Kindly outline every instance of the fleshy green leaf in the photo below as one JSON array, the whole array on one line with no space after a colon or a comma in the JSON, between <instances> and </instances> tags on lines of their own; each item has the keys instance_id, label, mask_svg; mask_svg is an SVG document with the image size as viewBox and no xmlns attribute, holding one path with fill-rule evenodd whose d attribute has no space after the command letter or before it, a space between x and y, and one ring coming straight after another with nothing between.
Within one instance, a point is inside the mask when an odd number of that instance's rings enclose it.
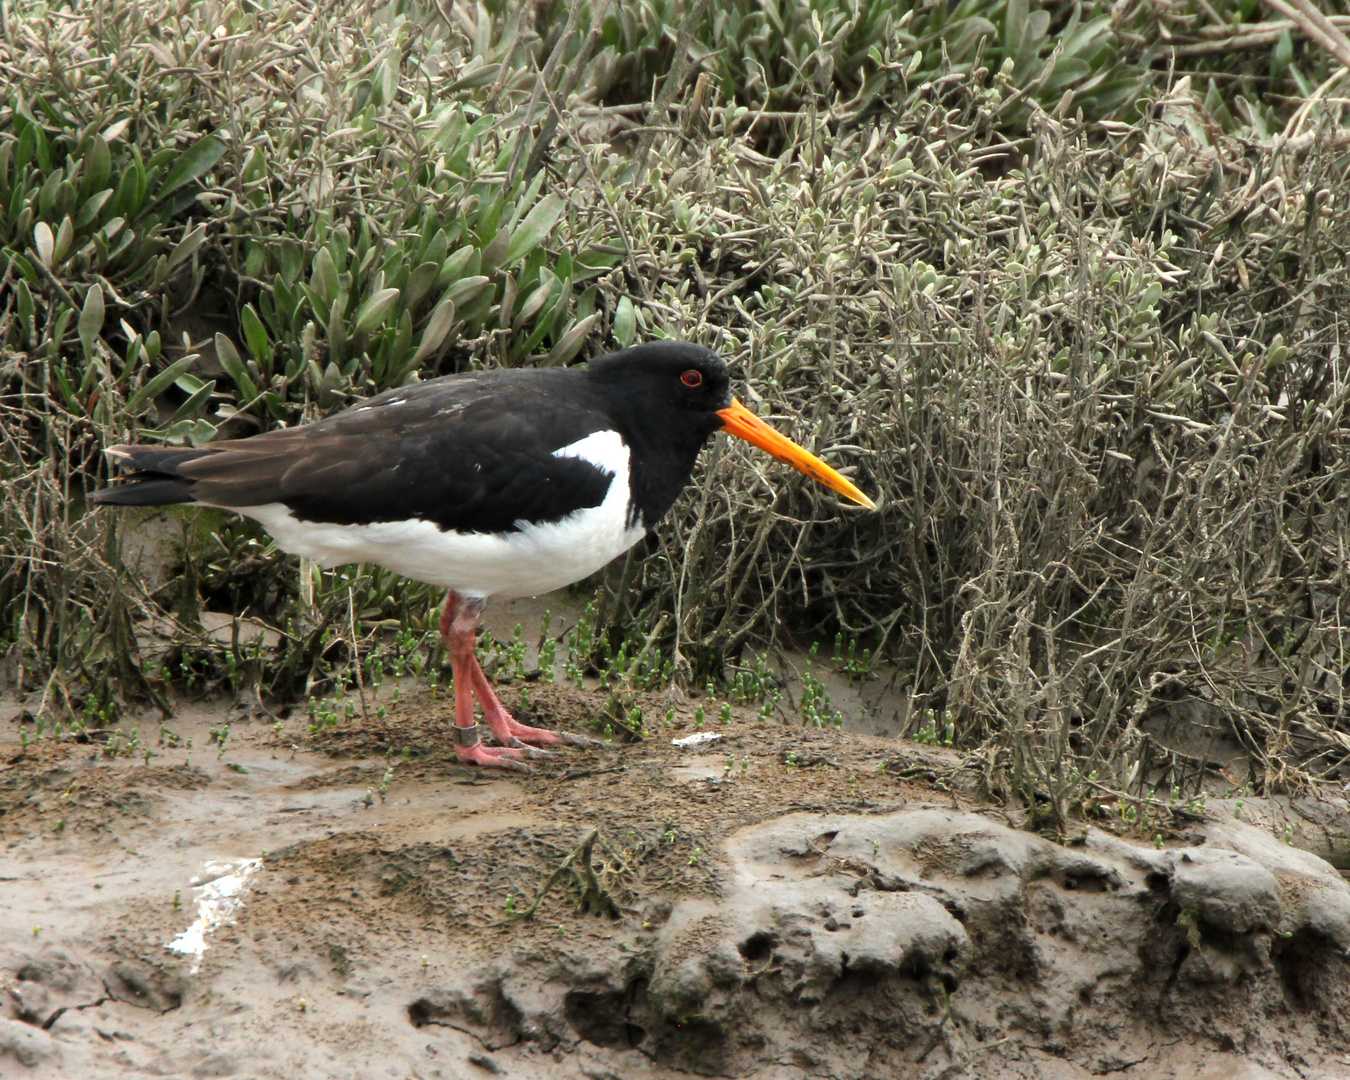
<instances>
[{"instance_id":1,"label":"fleshy green leaf","mask_svg":"<svg viewBox=\"0 0 1350 1080\"><path fill-rule=\"evenodd\" d=\"M462 75L447 87L444 92L448 94L463 90L472 89L486 85L496 79L500 71L501 64L485 64ZM475 57L470 63L470 67L475 63L481 63L481 57Z\"/></svg>"},{"instance_id":2,"label":"fleshy green leaf","mask_svg":"<svg viewBox=\"0 0 1350 1080\"><path fill-rule=\"evenodd\" d=\"M75 230L71 219L68 214L62 221L55 238L53 256L53 265L59 265L68 253L73 242Z\"/></svg>"},{"instance_id":3,"label":"fleshy green leaf","mask_svg":"<svg viewBox=\"0 0 1350 1080\"><path fill-rule=\"evenodd\" d=\"M16 288L17 300L16 305L20 318L26 323L31 323L35 314L35 303L30 289L26 280L21 279Z\"/></svg>"},{"instance_id":4,"label":"fleshy green leaf","mask_svg":"<svg viewBox=\"0 0 1350 1080\"><path fill-rule=\"evenodd\" d=\"M107 143L101 136L96 134L92 138L89 149L84 158L84 185L87 192L98 191L104 187L111 173L111 154Z\"/></svg>"},{"instance_id":5,"label":"fleshy green leaf","mask_svg":"<svg viewBox=\"0 0 1350 1080\"><path fill-rule=\"evenodd\" d=\"M44 221L40 221L34 228L34 250L40 263L51 269L55 248L55 240L50 226Z\"/></svg>"},{"instance_id":6,"label":"fleshy green leaf","mask_svg":"<svg viewBox=\"0 0 1350 1080\"><path fill-rule=\"evenodd\" d=\"M436 282L441 267L436 262L424 262L410 273L404 292L404 309L415 309L427 295Z\"/></svg>"},{"instance_id":7,"label":"fleshy green leaf","mask_svg":"<svg viewBox=\"0 0 1350 1080\"><path fill-rule=\"evenodd\" d=\"M479 263L479 251L471 245L465 245L454 252L445 259L438 276L438 281L442 284L448 284L466 275L476 274Z\"/></svg>"},{"instance_id":8,"label":"fleshy green leaf","mask_svg":"<svg viewBox=\"0 0 1350 1080\"><path fill-rule=\"evenodd\" d=\"M104 206L113 195L113 190L109 188L104 188L89 197L81 207L75 219L75 226L77 230L86 228L95 222Z\"/></svg>"},{"instance_id":9,"label":"fleshy green leaf","mask_svg":"<svg viewBox=\"0 0 1350 1080\"><path fill-rule=\"evenodd\" d=\"M185 373L199 358L198 354L190 353L178 359L151 378L127 400L126 409L129 415L138 416L143 414L156 397L165 391ZM81 323L85 320L82 314Z\"/></svg>"},{"instance_id":10,"label":"fleshy green leaf","mask_svg":"<svg viewBox=\"0 0 1350 1080\"><path fill-rule=\"evenodd\" d=\"M501 264L509 252L512 236L507 227L502 227L494 237L492 241L482 248L481 255L481 267L485 272L490 273Z\"/></svg>"},{"instance_id":11,"label":"fleshy green leaf","mask_svg":"<svg viewBox=\"0 0 1350 1080\"><path fill-rule=\"evenodd\" d=\"M310 282L310 286L325 308L332 304L336 298L338 286L338 276L332 256L327 247L320 247L314 258Z\"/></svg>"},{"instance_id":12,"label":"fleshy green leaf","mask_svg":"<svg viewBox=\"0 0 1350 1080\"><path fill-rule=\"evenodd\" d=\"M620 298L617 304L613 324L613 335L616 343L622 348L626 348L632 344L636 333L636 312L632 301L629 297L625 296Z\"/></svg>"},{"instance_id":13,"label":"fleshy green leaf","mask_svg":"<svg viewBox=\"0 0 1350 1080\"><path fill-rule=\"evenodd\" d=\"M368 297L358 309L354 321L354 333L366 334L380 326L400 296L400 290L394 288L380 289Z\"/></svg>"},{"instance_id":14,"label":"fleshy green leaf","mask_svg":"<svg viewBox=\"0 0 1350 1080\"><path fill-rule=\"evenodd\" d=\"M177 244L168 257L167 266L169 270L191 257L203 242L206 236L206 225L202 224L195 228Z\"/></svg>"},{"instance_id":15,"label":"fleshy green leaf","mask_svg":"<svg viewBox=\"0 0 1350 1080\"><path fill-rule=\"evenodd\" d=\"M557 294L561 285L556 275L546 269L541 269L539 275L539 284L522 303L515 318L514 329L521 329L534 319Z\"/></svg>"},{"instance_id":16,"label":"fleshy green leaf","mask_svg":"<svg viewBox=\"0 0 1350 1080\"><path fill-rule=\"evenodd\" d=\"M446 296L438 305L432 315L424 332L418 349L413 358L412 364L417 364L440 348L456 321L456 306L453 300Z\"/></svg>"},{"instance_id":17,"label":"fleshy green leaf","mask_svg":"<svg viewBox=\"0 0 1350 1080\"><path fill-rule=\"evenodd\" d=\"M291 237L284 237L279 245L278 258L281 276L288 285L296 283L303 268L303 251L299 244Z\"/></svg>"},{"instance_id":18,"label":"fleshy green leaf","mask_svg":"<svg viewBox=\"0 0 1350 1080\"><path fill-rule=\"evenodd\" d=\"M215 389L216 384L215 380L210 380L197 387L176 411L171 419L170 424L179 423L193 416L203 408ZM194 360L198 359L195 353L186 358Z\"/></svg>"},{"instance_id":19,"label":"fleshy green leaf","mask_svg":"<svg viewBox=\"0 0 1350 1080\"><path fill-rule=\"evenodd\" d=\"M574 358L598 317L598 313L577 322L558 342L550 352L545 362L549 365L564 365Z\"/></svg>"},{"instance_id":20,"label":"fleshy green leaf","mask_svg":"<svg viewBox=\"0 0 1350 1080\"><path fill-rule=\"evenodd\" d=\"M347 335L343 320L343 313L337 300L334 300L330 309L328 322L326 326L329 345L330 369L334 368L336 364L342 363L346 356Z\"/></svg>"},{"instance_id":21,"label":"fleshy green leaf","mask_svg":"<svg viewBox=\"0 0 1350 1080\"><path fill-rule=\"evenodd\" d=\"M523 258L540 245L551 232L561 216L565 204L557 194L549 194L534 206L513 232L506 252L506 262L511 263Z\"/></svg>"},{"instance_id":22,"label":"fleshy green leaf","mask_svg":"<svg viewBox=\"0 0 1350 1080\"><path fill-rule=\"evenodd\" d=\"M52 172L41 187L38 197L38 206L39 214L46 219L55 215L57 200L63 178L60 173Z\"/></svg>"},{"instance_id":23,"label":"fleshy green leaf","mask_svg":"<svg viewBox=\"0 0 1350 1080\"><path fill-rule=\"evenodd\" d=\"M216 333L214 342L218 359L222 367L235 383L240 393L243 405L250 403L259 396L259 391L249 374L233 342L222 333Z\"/></svg>"},{"instance_id":24,"label":"fleshy green leaf","mask_svg":"<svg viewBox=\"0 0 1350 1080\"><path fill-rule=\"evenodd\" d=\"M455 282L447 289L446 298L454 301L457 305L462 306L479 293L490 282L488 277L480 275L461 278Z\"/></svg>"},{"instance_id":25,"label":"fleshy green leaf","mask_svg":"<svg viewBox=\"0 0 1350 1080\"><path fill-rule=\"evenodd\" d=\"M77 326L78 335L87 352L92 349L93 343L101 332L105 318L105 307L102 289L99 284L94 284L87 291Z\"/></svg>"},{"instance_id":26,"label":"fleshy green leaf","mask_svg":"<svg viewBox=\"0 0 1350 1080\"><path fill-rule=\"evenodd\" d=\"M247 304L241 309L240 316L241 326L248 348L258 362L266 368L270 368L272 356L271 344L266 330L261 320L251 304Z\"/></svg>"},{"instance_id":27,"label":"fleshy green leaf","mask_svg":"<svg viewBox=\"0 0 1350 1080\"><path fill-rule=\"evenodd\" d=\"M157 198L162 200L182 186L208 172L224 155L226 148L225 143L211 134L200 139L178 156L161 184L157 193Z\"/></svg>"}]
</instances>

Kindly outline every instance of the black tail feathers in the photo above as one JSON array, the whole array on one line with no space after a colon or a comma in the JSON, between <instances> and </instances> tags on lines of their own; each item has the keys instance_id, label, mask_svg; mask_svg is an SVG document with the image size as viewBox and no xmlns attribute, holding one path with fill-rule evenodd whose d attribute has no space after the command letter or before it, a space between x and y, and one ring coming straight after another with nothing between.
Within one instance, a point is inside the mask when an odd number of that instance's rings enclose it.
<instances>
[{"instance_id":1,"label":"black tail feathers","mask_svg":"<svg viewBox=\"0 0 1350 1080\"><path fill-rule=\"evenodd\" d=\"M189 482L159 477L145 477L116 487L106 488L95 493L92 497L93 502L100 504L135 506L152 506L191 502L195 501L190 490Z\"/></svg>"},{"instance_id":2,"label":"black tail feathers","mask_svg":"<svg viewBox=\"0 0 1350 1080\"><path fill-rule=\"evenodd\" d=\"M98 504L140 506L163 505L195 501L191 490L193 482L178 475L178 467L203 455L200 449L136 446L113 446L106 451L118 464L132 473L128 483L103 489L93 494L93 501Z\"/></svg>"}]
</instances>

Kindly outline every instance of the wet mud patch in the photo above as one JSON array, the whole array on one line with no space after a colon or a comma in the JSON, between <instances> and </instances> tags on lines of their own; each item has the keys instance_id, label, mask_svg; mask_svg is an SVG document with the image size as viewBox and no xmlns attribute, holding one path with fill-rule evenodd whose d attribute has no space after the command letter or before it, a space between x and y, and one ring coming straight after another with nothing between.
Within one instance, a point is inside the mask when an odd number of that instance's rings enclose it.
<instances>
[{"instance_id":1,"label":"wet mud patch","mask_svg":"<svg viewBox=\"0 0 1350 1080\"><path fill-rule=\"evenodd\" d=\"M271 852L267 862L272 875L303 896L307 921L323 927L347 918L363 923L390 915L413 920L446 935L457 949L494 951L536 936L542 941L557 936L560 923L586 923L577 877L569 873L554 875L578 846L577 830L564 826L529 826L484 833L445 844L390 845L384 837L354 833ZM635 855L610 844L596 845L582 873L592 875L615 904L615 910L630 908L638 892ZM293 921L293 902L280 893L275 904L260 896L248 907L248 926ZM533 920L526 914L548 884L549 889Z\"/></svg>"},{"instance_id":2,"label":"wet mud patch","mask_svg":"<svg viewBox=\"0 0 1350 1080\"><path fill-rule=\"evenodd\" d=\"M319 773L308 775L288 785L288 790L297 791L311 791L329 788L358 787L367 786L373 782L378 783L382 775L381 765L377 762L366 762L361 764L327 769Z\"/></svg>"},{"instance_id":3,"label":"wet mud patch","mask_svg":"<svg viewBox=\"0 0 1350 1080\"><path fill-rule=\"evenodd\" d=\"M556 753L524 777L466 769L453 760L444 695L407 693L312 734L299 714L282 725L235 722L222 743L220 713L182 711L176 746L156 748L154 761L93 756L99 748L49 743L0 755L8 923L27 929L0 939L0 979L19 989L1 1002L0 1072L20 1053L51 1075L247 1075L292 1078L509 1074L557 1080L599 1076L662 1080L693 1074L752 1078L971 1075L1039 1080L1112 1071L1139 1080L1186 1075L1161 1048L1182 1037L1208 1062L1225 1053L1292 1079L1279 1054L1295 1047L1307 1078L1333 1053L1348 1053L1350 892L1319 859L1227 818L1194 823L1180 847L1130 841L1094 828L1069 848L1009 827L1003 813L979 799L977 770L947 749L765 722L747 709L697 711L701 701L639 694L648 738ZM230 918L210 928L199 966L167 949L197 917L195 889L220 863L258 862ZM580 729L609 702L603 690L524 686L541 725ZM65 793L70 824L58 834L51 816ZM502 695L523 716L519 690Z\"/></svg>"},{"instance_id":4,"label":"wet mud patch","mask_svg":"<svg viewBox=\"0 0 1350 1080\"><path fill-rule=\"evenodd\" d=\"M672 893L712 895L722 886L724 838L738 828L796 811L887 812L932 792L924 777L936 777L954 806L975 797L976 773L962 768L958 756L938 748L898 747L892 740L766 722L752 710L732 707L724 720L706 721L702 702L649 693L632 701L648 719L644 738L590 749L562 748L547 760L533 762L530 776L511 778L513 809L528 818L530 842L513 833L474 829L475 839L460 838L451 846L457 857L495 867L480 895L501 915L509 895L518 910L536 897L533 890L590 831L599 837L595 850L624 862L636 897ZM368 755L363 764L344 766L300 780L296 789L363 786L369 798L410 799L407 813L416 814L419 795L403 793L401 785L449 785L472 788L498 782L500 775L458 764L448 737L452 714L442 692L403 696L379 715L372 709L309 736L309 747L335 757ZM520 719L557 729L595 731L595 717L604 715L608 694L567 684L524 684L527 708L521 709L519 684L502 690L503 701ZM691 749L673 744L692 735L706 740ZM515 864L495 865L510 852ZM399 851L386 843L385 856Z\"/></svg>"},{"instance_id":5,"label":"wet mud patch","mask_svg":"<svg viewBox=\"0 0 1350 1080\"><path fill-rule=\"evenodd\" d=\"M715 897L726 886L725 840L734 830L795 811L886 812L928 792L922 784L896 774L935 769L960 779L956 756L940 750L910 752L880 738L765 723L752 711L733 708L728 721L696 726L697 701L673 702L663 694L638 698L645 716L660 718L644 740L587 749L564 748L524 777L505 777L458 765L448 742L449 706L440 694L405 695L378 717L373 710L309 736L309 746L329 757L376 755L303 777L290 791L363 790L379 827L315 839L274 851L266 859L273 897L258 894L243 917L244 932L331 932L333 926L412 918L461 955L491 955L522 946L566 953L572 942L607 935L607 924L631 924L638 936L658 931L676 897ZM525 696L542 710L537 718L523 711L511 687L501 697L519 716L575 731L604 705L606 694L565 685L530 687ZM691 752L672 741L702 731L718 739ZM295 920L296 903L303 903L304 919ZM577 855L591 837L585 860Z\"/></svg>"},{"instance_id":6,"label":"wet mud patch","mask_svg":"<svg viewBox=\"0 0 1350 1080\"><path fill-rule=\"evenodd\" d=\"M20 829L33 833L102 830L114 821L130 818L151 819L164 791L194 791L210 783L208 775L186 763L174 765L136 765L103 757L100 749L82 745L38 743L6 757L0 767L0 831L17 836Z\"/></svg>"}]
</instances>

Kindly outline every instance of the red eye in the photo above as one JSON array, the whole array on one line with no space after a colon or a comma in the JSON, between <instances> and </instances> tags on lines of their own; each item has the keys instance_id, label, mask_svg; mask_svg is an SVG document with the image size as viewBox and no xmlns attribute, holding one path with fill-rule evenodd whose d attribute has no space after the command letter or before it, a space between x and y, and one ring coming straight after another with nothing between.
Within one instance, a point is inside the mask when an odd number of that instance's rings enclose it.
<instances>
[{"instance_id":1,"label":"red eye","mask_svg":"<svg viewBox=\"0 0 1350 1080\"><path fill-rule=\"evenodd\" d=\"M681 376L681 380L686 387L695 388L701 386L703 382L703 375L700 371L693 369L685 371Z\"/></svg>"}]
</instances>

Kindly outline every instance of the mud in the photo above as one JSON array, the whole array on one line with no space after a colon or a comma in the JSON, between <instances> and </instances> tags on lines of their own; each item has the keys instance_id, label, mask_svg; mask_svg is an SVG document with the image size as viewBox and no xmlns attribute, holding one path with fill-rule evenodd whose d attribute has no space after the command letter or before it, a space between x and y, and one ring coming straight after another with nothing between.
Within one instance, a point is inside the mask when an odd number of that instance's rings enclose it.
<instances>
[{"instance_id":1,"label":"mud","mask_svg":"<svg viewBox=\"0 0 1350 1080\"><path fill-rule=\"evenodd\" d=\"M744 710L694 726L695 701L656 696L643 703L648 718L673 714L645 742L563 752L527 777L497 777L457 766L446 737L448 702L405 686L402 701L311 735L304 718L234 725L220 746L221 706L183 706L165 734L157 717L117 736L22 743L17 722L0 727L0 1076L474 1077L1087 1077L1345 1077L1350 1070L1350 890L1332 866L1268 829L1213 812L1152 843L1090 828L1063 846L1011 827L1018 823L978 798L975 774L955 752L864 734L771 725ZM538 685L504 690L507 705L548 725L585 727L605 700L601 691ZM254 858L231 917L207 932L201 958L171 951L214 888ZM671 741L701 731L721 738L687 751Z\"/></svg>"}]
</instances>

